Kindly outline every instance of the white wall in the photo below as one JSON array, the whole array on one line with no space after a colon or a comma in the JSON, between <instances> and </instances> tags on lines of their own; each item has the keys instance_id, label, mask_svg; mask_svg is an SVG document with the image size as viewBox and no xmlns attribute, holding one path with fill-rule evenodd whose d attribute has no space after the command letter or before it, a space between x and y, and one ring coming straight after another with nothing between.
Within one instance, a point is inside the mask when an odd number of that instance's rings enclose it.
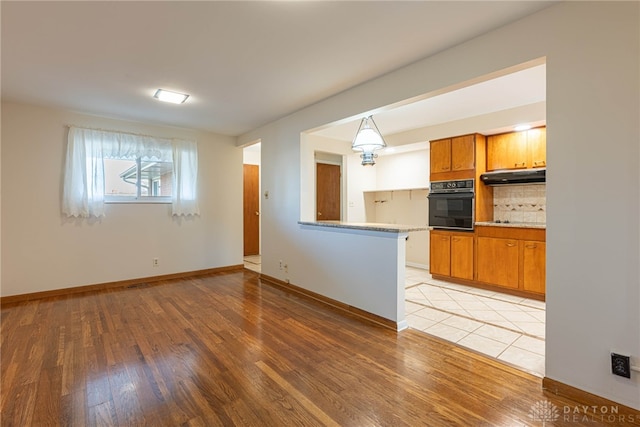
<instances>
[{"instance_id":1,"label":"white wall","mask_svg":"<svg viewBox=\"0 0 640 427\"><path fill-rule=\"evenodd\" d=\"M300 171L300 132L372 110L546 56L547 66L547 144L549 161L547 191L547 315L546 376L640 410L640 378L636 373L630 381L610 374L609 353L613 350L632 355L637 365L640 354L640 216L639 81L640 68L639 4L635 2L561 2L529 17L344 92L242 136L239 144L261 138L263 143L264 187L272 190L273 198L263 205L265 229L262 272L273 277L284 277L277 267L277 260L286 257L294 262L297 273L290 282L321 294L336 295L335 288L351 286L332 271L332 283L318 282L312 278L334 267L332 259L315 265L312 249L317 241L328 236L307 232L296 223L301 218ZM351 297L364 301L371 297L365 292ZM612 206L616 207L614 221L609 221ZM606 185L611 182L618 184L614 191Z\"/></svg>"},{"instance_id":2,"label":"white wall","mask_svg":"<svg viewBox=\"0 0 640 427\"><path fill-rule=\"evenodd\" d=\"M242 149L236 147L234 138L188 130L114 120L53 109L16 104L2 104L2 111L2 254L2 296L12 295L136 278L242 264ZM200 216L193 218L173 218L170 204L107 204L106 217L100 220L71 220L62 216L60 206L67 128L69 124L140 133L157 136L195 139L198 143ZM159 257L160 267L152 267L152 260Z\"/></svg>"},{"instance_id":3,"label":"white wall","mask_svg":"<svg viewBox=\"0 0 640 427\"><path fill-rule=\"evenodd\" d=\"M367 214L368 222L422 226L428 226L428 189L414 189L412 190L397 190L379 191L366 194L367 204ZM406 264L411 266L428 269L429 265L429 231L409 231L406 246Z\"/></svg>"},{"instance_id":4,"label":"white wall","mask_svg":"<svg viewBox=\"0 0 640 427\"><path fill-rule=\"evenodd\" d=\"M429 188L430 158L429 150L423 150L380 156L376 162L376 190L383 190L408 189L419 188Z\"/></svg>"}]
</instances>

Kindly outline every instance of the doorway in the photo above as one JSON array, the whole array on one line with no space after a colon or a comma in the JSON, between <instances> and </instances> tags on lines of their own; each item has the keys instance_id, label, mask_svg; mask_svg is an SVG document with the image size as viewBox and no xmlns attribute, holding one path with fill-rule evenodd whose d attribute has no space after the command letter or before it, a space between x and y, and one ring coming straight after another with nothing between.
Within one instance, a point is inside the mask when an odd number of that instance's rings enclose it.
<instances>
[{"instance_id":1,"label":"doorway","mask_svg":"<svg viewBox=\"0 0 640 427\"><path fill-rule=\"evenodd\" d=\"M259 218L260 214L259 207L259 165L243 164L244 175L243 184L243 213L244 217L243 221L244 227L244 256L255 255L259 254L259 249L260 223Z\"/></svg>"},{"instance_id":2,"label":"doorway","mask_svg":"<svg viewBox=\"0 0 640 427\"><path fill-rule=\"evenodd\" d=\"M260 194L261 190L260 173L261 144L259 142L243 148L243 254L245 258L250 257L258 259L261 252L261 246L260 242L261 234L261 215Z\"/></svg>"}]
</instances>

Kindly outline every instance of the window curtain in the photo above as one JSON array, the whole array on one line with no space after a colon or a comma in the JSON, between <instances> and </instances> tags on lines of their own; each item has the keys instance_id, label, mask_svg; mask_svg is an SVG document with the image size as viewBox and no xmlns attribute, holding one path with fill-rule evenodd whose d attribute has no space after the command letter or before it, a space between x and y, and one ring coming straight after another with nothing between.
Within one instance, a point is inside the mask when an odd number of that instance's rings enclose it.
<instances>
[{"instance_id":1,"label":"window curtain","mask_svg":"<svg viewBox=\"0 0 640 427\"><path fill-rule=\"evenodd\" d=\"M175 190L172 202L174 215L199 214L196 197L197 173L197 144L192 141L173 140L140 135L74 127L69 128L62 202L62 212L69 217L104 217L104 158L135 159L139 157L144 160L174 161L174 188L178 182L181 187L179 192ZM181 165L176 169L175 152L179 157ZM187 153L183 154L184 149Z\"/></svg>"},{"instance_id":2,"label":"window curtain","mask_svg":"<svg viewBox=\"0 0 640 427\"><path fill-rule=\"evenodd\" d=\"M197 181L198 167L197 144L191 141L173 141L173 168L172 211L173 215L199 215L199 210L197 199Z\"/></svg>"}]
</instances>

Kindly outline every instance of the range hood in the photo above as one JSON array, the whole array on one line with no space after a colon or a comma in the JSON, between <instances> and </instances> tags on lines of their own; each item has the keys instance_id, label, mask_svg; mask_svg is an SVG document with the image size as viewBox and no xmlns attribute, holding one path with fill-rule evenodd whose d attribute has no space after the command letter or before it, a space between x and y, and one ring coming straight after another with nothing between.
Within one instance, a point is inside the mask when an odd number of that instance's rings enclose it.
<instances>
[{"instance_id":1,"label":"range hood","mask_svg":"<svg viewBox=\"0 0 640 427\"><path fill-rule=\"evenodd\" d=\"M515 170L490 172L483 174L480 177L481 181L486 185L495 186L499 185L520 184L541 184L546 182L546 169L544 168L535 169Z\"/></svg>"}]
</instances>

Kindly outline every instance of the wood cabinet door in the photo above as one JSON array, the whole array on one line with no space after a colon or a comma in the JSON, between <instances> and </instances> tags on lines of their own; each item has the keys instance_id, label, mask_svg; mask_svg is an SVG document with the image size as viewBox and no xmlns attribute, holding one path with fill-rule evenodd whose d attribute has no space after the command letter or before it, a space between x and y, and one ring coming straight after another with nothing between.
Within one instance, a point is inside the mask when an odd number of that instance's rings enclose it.
<instances>
[{"instance_id":1,"label":"wood cabinet door","mask_svg":"<svg viewBox=\"0 0 640 427\"><path fill-rule=\"evenodd\" d=\"M527 131L527 135L528 163L530 168L535 168L546 167L546 128L537 128Z\"/></svg>"},{"instance_id":2,"label":"wood cabinet door","mask_svg":"<svg viewBox=\"0 0 640 427\"><path fill-rule=\"evenodd\" d=\"M546 281L546 243L538 241L523 241L523 289L529 291L544 294Z\"/></svg>"},{"instance_id":3,"label":"wood cabinet door","mask_svg":"<svg viewBox=\"0 0 640 427\"><path fill-rule=\"evenodd\" d=\"M475 167L475 139L474 135L468 135L457 137L451 139L451 171L466 170L473 170Z\"/></svg>"},{"instance_id":4,"label":"wood cabinet door","mask_svg":"<svg viewBox=\"0 0 640 427\"><path fill-rule=\"evenodd\" d=\"M518 289L518 285L519 271L518 266L519 254L518 241L514 239L509 239L486 237L477 237L477 277L478 281L501 286Z\"/></svg>"},{"instance_id":5,"label":"wood cabinet door","mask_svg":"<svg viewBox=\"0 0 640 427\"><path fill-rule=\"evenodd\" d=\"M431 173L438 173L451 171L451 139L442 139L444 140L431 141L430 146L430 165Z\"/></svg>"},{"instance_id":6,"label":"wood cabinet door","mask_svg":"<svg viewBox=\"0 0 640 427\"><path fill-rule=\"evenodd\" d=\"M513 132L502 134L487 136L487 170L518 169L525 169L527 166L527 132Z\"/></svg>"},{"instance_id":7,"label":"wood cabinet door","mask_svg":"<svg viewBox=\"0 0 640 427\"><path fill-rule=\"evenodd\" d=\"M451 235L451 276L464 279L472 280L474 271L473 269L474 263L474 240L473 236Z\"/></svg>"},{"instance_id":8,"label":"wood cabinet door","mask_svg":"<svg viewBox=\"0 0 640 427\"><path fill-rule=\"evenodd\" d=\"M450 276L451 270L451 242L449 233L435 232L432 231L430 235L430 273L446 276Z\"/></svg>"}]
</instances>

